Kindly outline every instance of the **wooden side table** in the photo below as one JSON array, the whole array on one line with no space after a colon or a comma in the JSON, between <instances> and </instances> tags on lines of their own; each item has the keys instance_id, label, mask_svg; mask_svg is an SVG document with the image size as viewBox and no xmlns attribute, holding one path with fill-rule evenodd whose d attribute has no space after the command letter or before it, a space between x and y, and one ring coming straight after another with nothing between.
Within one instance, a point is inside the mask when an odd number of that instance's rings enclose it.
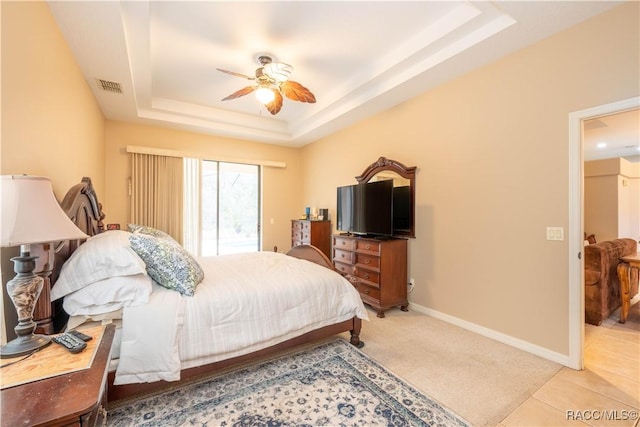
<instances>
[{"instance_id":1,"label":"wooden side table","mask_svg":"<svg viewBox=\"0 0 640 427\"><path fill-rule=\"evenodd\" d=\"M87 368L2 389L0 396L1 414L2 425L13 426L87 426L104 425L106 420L107 375L115 329L115 325L107 325L101 333L94 336L100 341L95 348L91 365ZM52 352L61 350L66 351L57 344L53 343L48 347L43 349L38 353ZM19 362L12 366L21 366Z\"/></svg>"},{"instance_id":2,"label":"wooden side table","mask_svg":"<svg viewBox=\"0 0 640 427\"><path fill-rule=\"evenodd\" d=\"M630 289L631 283L637 281L640 267L640 253L635 253L637 254L621 257L621 261L617 267L617 272L619 279L621 288L620 290L621 298L620 323L625 323L627 318L630 307Z\"/></svg>"}]
</instances>

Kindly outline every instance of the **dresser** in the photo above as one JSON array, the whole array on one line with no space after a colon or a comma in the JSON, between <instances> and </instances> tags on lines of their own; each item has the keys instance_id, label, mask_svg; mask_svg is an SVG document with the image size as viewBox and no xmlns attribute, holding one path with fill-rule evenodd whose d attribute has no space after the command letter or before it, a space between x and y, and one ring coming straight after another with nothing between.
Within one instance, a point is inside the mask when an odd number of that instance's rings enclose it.
<instances>
[{"instance_id":1,"label":"dresser","mask_svg":"<svg viewBox=\"0 0 640 427\"><path fill-rule=\"evenodd\" d=\"M293 247L306 244L307 245L313 245L319 249L331 260L331 221L327 220L291 220L291 246Z\"/></svg>"},{"instance_id":2,"label":"dresser","mask_svg":"<svg viewBox=\"0 0 640 427\"><path fill-rule=\"evenodd\" d=\"M385 317L384 312L395 306L399 306L402 311L408 311L407 286L407 241L403 239L380 240L346 235L333 235L333 261L335 268L347 277L360 293L363 302L377 310L377 316L381 318Z\"/></svg>"}]
</instances>

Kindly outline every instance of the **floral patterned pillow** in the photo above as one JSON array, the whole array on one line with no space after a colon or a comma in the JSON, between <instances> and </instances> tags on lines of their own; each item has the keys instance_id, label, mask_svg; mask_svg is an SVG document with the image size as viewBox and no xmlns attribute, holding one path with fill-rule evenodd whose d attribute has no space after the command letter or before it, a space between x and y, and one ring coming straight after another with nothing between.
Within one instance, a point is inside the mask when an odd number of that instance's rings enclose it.
<instances>
[{"instance_id":1,"label":"floral patterned pillow","mask_svg":"<svg viewBox=\"0 0 640 427\"><path fill-rule=\"evenodd\" d=\"M138 233L153 236L159 238L176 240L171 236L165 232L155 228L148 226L141 225L137 224L128 224L128 231L132 233Z\"/></svg>"},{"instance_id":2,"label":"floral patterned pillow","mask_svg":"<svg viewBox=\"0 0 640 427\"><path fill-rule=\"evenodd\" d=\"M132 248L145 263L148 275L163 287L176 291L187 296L193 296L197 285L204 279L204 273L201 267L197 262L185 249L172 239L160 238L145 234L133 233L129 238Z\"/></svg>"}]
</instances>

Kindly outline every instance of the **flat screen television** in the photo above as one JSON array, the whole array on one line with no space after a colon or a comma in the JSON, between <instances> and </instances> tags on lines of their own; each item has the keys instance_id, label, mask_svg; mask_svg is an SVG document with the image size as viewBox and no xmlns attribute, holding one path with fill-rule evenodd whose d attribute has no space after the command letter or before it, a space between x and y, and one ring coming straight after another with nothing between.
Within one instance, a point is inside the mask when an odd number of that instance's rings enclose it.
<instances>
[{"instance_id":1,"label":"flat screen television","mask_svg":"<svg viewBox=\"0 0 640 427\"><path fill-rule=\"evenodd\" d=\"M346 186L337 188L337 229L341 231L364 235L385 236L393 236L393 181L387 180Z\"/></svg>"},{"instance_id":2,"label":"flat screen television","mask_svg":"<svg viewBox=\"0 0 640 427\"><path fill-rule=\"evenodd\" d=\"M393 224L394 234L400 231L409 232L411 228L411 190L410 186L399 186L393 188Z\"/></svg>"},{"instance_id":3,"label":"flat screen television","mask_svg":"<svg viewBox=\"0 0 640 427\"><path fill-rule=\"evenodd\" d=\"M357 185L341 186L337 188L337 204L336 217L337 225L336 223L337 230L341 231L350 232L354 231L355 218L354 217L354 212L356 204L355 202L356 192L358 187Z\"/></svg>"}]
</instances>

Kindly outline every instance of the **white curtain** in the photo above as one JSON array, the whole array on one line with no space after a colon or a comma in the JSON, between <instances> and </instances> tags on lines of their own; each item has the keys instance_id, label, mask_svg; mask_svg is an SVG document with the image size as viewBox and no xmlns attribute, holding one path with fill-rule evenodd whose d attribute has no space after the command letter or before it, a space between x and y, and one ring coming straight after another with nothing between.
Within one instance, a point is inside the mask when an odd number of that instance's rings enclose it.
<instances>
[{"instance_id":1,"label":"white curtain","mask_svg":"<svg viewBox=\"0 0 640 427\"><path fill-rule=\"evenodd\" d=\"M184 158L184 180L183 215L183 247L193 255L197 256L201 255L201 244L200 231L201 213L200 204L201 164L201 160L194 158Z\"/></svg>"}]
</instances>

